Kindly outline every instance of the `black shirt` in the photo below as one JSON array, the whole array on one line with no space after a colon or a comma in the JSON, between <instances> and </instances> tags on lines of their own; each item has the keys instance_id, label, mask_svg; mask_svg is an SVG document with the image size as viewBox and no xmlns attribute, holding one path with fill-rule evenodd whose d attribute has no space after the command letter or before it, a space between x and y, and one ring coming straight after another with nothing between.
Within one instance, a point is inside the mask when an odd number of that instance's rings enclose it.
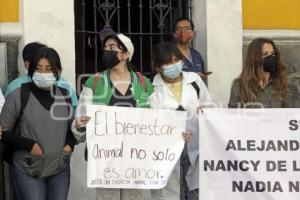
<instances>
[{"instance_id":1,"label":"black shirt","mask_svg":"<svg viewBox=\"0 0 300 200\"><path fill-rule=\"evenodd\" d=\"M39 102L46 110L50 110L52 105L53 104L55 99L54 98L56 87L52 87L54 88L50 90L46 90L38 88L34 83L31 83L30 88L30 89L32 93Z\"/></svg>"},{"instance_id":2,"label":"black shirt","mask_svg":"<svg viewBox=\"0 0 300 200\"><path fill-rule=\"evenodd\" d=\"M113 106L130 107L136 107L136 102L133 97L132 90L133 88L131 84L129 86L124 96L116 87L115 88L111 81L113 90L113 94L108 104L109 106Z\"/></svg>"}]
</instances>

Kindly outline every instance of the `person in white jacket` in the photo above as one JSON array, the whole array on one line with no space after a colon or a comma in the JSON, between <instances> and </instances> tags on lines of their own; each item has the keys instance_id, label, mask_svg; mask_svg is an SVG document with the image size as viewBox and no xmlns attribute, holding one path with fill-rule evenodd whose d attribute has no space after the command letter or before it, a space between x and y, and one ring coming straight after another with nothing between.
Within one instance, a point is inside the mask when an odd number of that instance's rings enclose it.
<instances>
[{"instance_id":1,"label":"person in white jacket","mask_svg":"<svg viewBox=\"0 0 300 200\"><path fill-rule=\"evenodd\" d=\"M198 112L199 108L212 104L211 98L205 85L199 76L193 72L183 72L182 69L183 61L182 63L183 56L173 43L166 42L158 45L152 50L152 60L154 68L158 71L153 81L154 91L149 98L151 108L160 109L183 110L187 111L188 117L186 131L183 135L186 144L181 156L172 173L165 188L158 190L152 190L151 194L152 200L194 200L198 199L199 177L199 133Z\"/></svg>"}]
</instances>

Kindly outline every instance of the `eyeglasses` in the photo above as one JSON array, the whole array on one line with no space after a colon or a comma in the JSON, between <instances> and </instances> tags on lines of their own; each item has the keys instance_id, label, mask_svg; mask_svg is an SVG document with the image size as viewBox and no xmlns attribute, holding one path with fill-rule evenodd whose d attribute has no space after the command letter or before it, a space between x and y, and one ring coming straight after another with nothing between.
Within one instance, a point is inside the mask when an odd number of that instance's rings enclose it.
<instances>
[{"instance_id":1,"label":"eyeglasses","mask_svg":"<svg viewBox=\"0 0 300 200\"><path fill-rule=\"evenodd\" d=\"M186 26L182 27L176 27L175 31L178 32L184 31L182 32L192 31L192 28L189 26Z\"/></svg>"}]
</instances>

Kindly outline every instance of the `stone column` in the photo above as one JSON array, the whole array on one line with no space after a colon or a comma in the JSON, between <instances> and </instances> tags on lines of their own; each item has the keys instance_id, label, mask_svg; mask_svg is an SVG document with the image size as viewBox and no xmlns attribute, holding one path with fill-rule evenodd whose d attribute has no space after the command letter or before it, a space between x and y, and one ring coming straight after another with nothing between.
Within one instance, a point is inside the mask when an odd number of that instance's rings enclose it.
<instances>
[{"instance_id":1,"label":"stone column","mask_svg":"<svg viewBox=\"0 0 300 200\"><path fill-rule=\"evenodd\" d=\"M193 0L193 19L197 33L198 33L197 37L194 42L195 48L199 50L203 56L208 71L212 71L214 73L209 76L208 83L209 90L214 102L222 106L227 107L230 93L231 84L234 78L238 76L242 68L242 50L243 38L242 15L242 0Z\"/></svg>"},{"instance_id":2,"label":"stone column","mask_svg":"<svg viewBox=\"0 0 300 200\"><path fill-rule=\"evenodd\" d=\"M6 47L6 43L4 42L0 42L0 86L2 89L3 90L5 85L6 85L8 80L7 73L7 59L6 55L7 55Z\"/></svg>"}]
</instances>

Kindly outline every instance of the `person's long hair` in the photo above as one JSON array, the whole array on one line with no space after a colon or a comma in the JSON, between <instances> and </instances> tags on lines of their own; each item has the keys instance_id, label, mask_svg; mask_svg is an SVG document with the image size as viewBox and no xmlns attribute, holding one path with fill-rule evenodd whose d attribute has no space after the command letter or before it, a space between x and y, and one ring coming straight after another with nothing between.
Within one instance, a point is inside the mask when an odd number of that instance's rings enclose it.
<instances>
[{"instance_id":1,"label":"person's long hair","mask_svg":"<svg viewBox=\"0 0 300 200\"><path fill-rule=\"evenodd\" d=\"M272 40L265 38L257 38L252 41L249 45L243 68L241 73L239 77L235 81L239 81L240 89L239 87L240 92L241 104L243 105L249 102L255 102L257 97L257 92L261 85L266 85L267 81L264 75L263 65L264 63L264 59L262 56L263 52L262 51L263 45L266 43L272 45L275 53L275 57L277 62L275 72L270 74L270 79L274 83L275 93L276 97L282 100L286 99L287 91L287 70L281 59L280 53L274 42Z\"/></svg>"}]
</instances>

